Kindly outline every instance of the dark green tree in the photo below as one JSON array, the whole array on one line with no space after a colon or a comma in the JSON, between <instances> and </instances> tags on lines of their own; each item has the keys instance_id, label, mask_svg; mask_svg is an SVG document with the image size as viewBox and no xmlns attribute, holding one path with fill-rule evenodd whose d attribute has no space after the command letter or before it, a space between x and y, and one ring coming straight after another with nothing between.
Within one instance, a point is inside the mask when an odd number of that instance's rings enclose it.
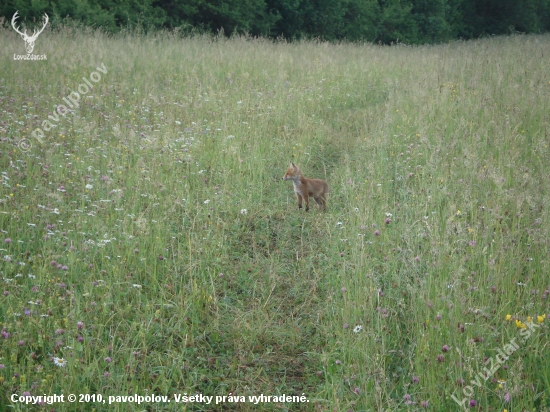
<instances>
[{"instance_id":1,"label":"dark green tree","mask_svg":"<svg viewBox=\"0 0 550 412\"><path fill-rule=\"evenodd\" d=\"M275 22L272 30L273 36L283 36L284 38L289 40L302 38L306 33L304 26L302 4L305 0L266 0L267 11L273 15L278 16L278 18Z\"/></svg>"},{"instance_id":2,"label":"dark green tree","mask_svg":"<svg viewBox=\"0 0 550 412\"><path fill-rule=\"evenodd\" d=\"M345 38L352 41L359 40L375 41L377 39L380 29L380 15L381 13L379 4L377 0L349 0L344 17L344 25L345 29L344 34Z\"/></svg>"},{"instance_id":3,"label":"dark green tree","mask_svg":"<svg viewBox=\"0 0 550 412\"><path fill-rule=\"evenodd\" d=\"M379 32L376 40L385 44L389 44L393 42L414 43L418 42L418 30L417 23L411 14L412 4L406 1L394 0L380 0L381 16L380 14Z\"/></svg>"},{"instance_id":4,"label":"dark green tree","mask_svg":"<svg viewBox=\"0 0 550 412\"><path fill-rule=\"evenodd\" d=\"M415 21L418 28L418 41L422 43L429 42L436 42L450 39L451 33L451 29L447 17L448 8L447 6L448 0L412 0L412 7L411 12L412 16Z\"/></svg>"}]
</instances>

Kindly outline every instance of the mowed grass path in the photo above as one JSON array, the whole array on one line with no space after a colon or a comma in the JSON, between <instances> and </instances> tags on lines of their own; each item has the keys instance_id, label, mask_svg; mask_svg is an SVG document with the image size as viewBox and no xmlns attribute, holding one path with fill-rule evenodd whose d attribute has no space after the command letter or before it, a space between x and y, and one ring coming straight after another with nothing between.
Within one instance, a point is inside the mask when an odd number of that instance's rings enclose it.
<instances>
[{"instance_id":1,"label":"mowed grass path","mask_svg":"<svg viewBox=\"0 0 550 412\"><path fill-rule=\"evenodd\" d=\"M550 410L550 360L548 356L549 288L550 36L518 36L422 47L272 42L248 38L107 35L97 31L69 29L41 33L33 53L47 55L47 61L13 61L13 54L24 54L24 42L10 27L0 30L5 43L0 52L0 278L0 410L220 411L295 411L462 410L453 397L470 409L486 411ZM292 159L308 177L326 178L331 188L327 213L298 211L291 185L280 180ZM12 394L38 394L168 395L171 403L67 403L26 408L9 400ZM58 116L54 110L104 63L106 70L70 114ZM236 395L238 403L176 403L173 394ZM248 395L306 395L304 403L249 403ZM517 348L497 371L488 363L516 337ZM41 143L31 135L38 126L45 132ZM490 370L486 380L479 377L485 367Z\"/></svg>"}]
</instances>

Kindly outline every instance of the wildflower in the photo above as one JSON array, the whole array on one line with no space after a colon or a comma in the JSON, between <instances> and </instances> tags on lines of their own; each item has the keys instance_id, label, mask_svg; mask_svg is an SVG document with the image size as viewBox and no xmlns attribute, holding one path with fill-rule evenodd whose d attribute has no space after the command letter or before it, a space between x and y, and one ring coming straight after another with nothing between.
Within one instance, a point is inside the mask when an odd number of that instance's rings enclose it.
<instances>
[{"instance_id":1,"label":"wildflower","mask_svg":"<svg viewBox=\"0 0 550 412\"><path fill-rule=\"evenodd\" d=\"M93 185L89 184L86 184L85 188L88 189L88 190L93 188Z\"/></svg>"},{"instance_id":2,"label":"wildflower","mask_svg":"<svg viewBox=\"0 0 550 412\"><path fill-rule=\"evenodd\" d=\"M475 240L471 240L469 243L469 247L470 246L472 247L476 245L476 241Z\"/></svg>"},{"instance_id":3,"label":"wildflower","mask_svg":"<svg viewBox=\"0 0 550 412\"><path fill-rule=\"evenodd\" d=\"M354 333L358 333L363 329L362 325L356 325L358 326L354 327L353 331Z\"/></svg>"},{"instance_id":4,"label":"wildflower","mask_svg":"<svg viewBox=\"0 0 550 412\"><path fill-rule=\"evenodd\" d=\"M132 285L134 288L141 289L142 287L142 285L138 284L134 284Z\"/></svg>"},{"instance_id":5,"label":"wildflower","mask_svg":"<svg viewBox=\"0 0 550 412\"><path fill-rule=\"evenodd\" d=\"M341 361L340 360L336 360L335 363L336 365L340 365L341 363Z\"/></svg>"},{"instance_id":6,"label":"wildflower","mask_svg":"<svg viewBox=\"0 0 550 412\"><path fill-rule=\"evenodd\" d=\"M527 322L530 323L532 323L532 317L530 316L527 317Z\"/></svg>"},{"instance_id":7,"label":"wildflower","mask_svg":"<svg viewBox=\"0 0 550 412\"><path fill-rule=\"evenodd\" d=\"M456 215L457 216L461 216L462 214L460 210L457 210Z\"/></svg>"},{"instance_id":8,"label":"wildflower","mask_svg":"<svg viewBox=\"0 0 550 412\"><path fill-rule=\"evenodd\" d=\"M404 398L405 402L405 404L410 405L412 403L412 399L411 395L407 394L405 394L403 398Z\"/></svg>"},{"instance_id":9,"label":"wildflower","mask_svg":"<svg viewBox=\"0 0 550 412\"><path fill-rule=\"evenodd\" d=\"M519 330L519 328L524 329L526 328L526 325L519 320L516 320L516 326Z\"/></svg>"},{"instance_id":10,"label":"wildflower","mask_svg":"<svg viewBox=\"0 0 550 412\"><path fill-rule=\"evenodd\" d=\"M539 324L543 322L546 317L546 315L544 314L542 315L537 316L537 321Z\"/></svg>"},{"instance_id":11,"label":"wildflower","mask_svg":"<svg viewBox=\"0 0 550 412\"><path fill-rule=\"evenodd\" d=\"M207 204L211 201L208 199L206 200L202 203Z\"/></svg>"},{"instance_id":12,"label":"wildflower","mask_svg":"<svg viewBox=\"0 0 550 412\"><path fill-rule=\"evenodd\" d=\"M106 357L105 360L105 362L109 363L113 360L109 357Z\"/></svg>"},{"instance_id":13,"label":"wildflower","mask_svg":"<svg viewBox=\"0 0 550 412\"><path fill-rule=\"evenodd\" d=\"M6 238L5 241L6 243L10 243L11 241L11 239L10 238Z\"/></svg>"},{"instance_id":14,"label":"wildflower","mask_svg":"<svg viewBox=\"0 0 550 412\"><path fill-rule=\"evenodd\" d=\"M438 363L439 362L444 362L445 358L444 355L440 355L442 354L438 355L436 359Z\"/></svg>"},{"instance_id":15,"label":"wildflower","mask_svg":"<svg viewBox=\"0 0 550 412\"><path fill-rule=\"evenodd\" d=\"M82 329L84 327L84 323L80 321L78 323L77 321L77 325L76 323L78 329Z\"/></svg>"},{"instance_id":16,"label":"wildflower","mask_svg":"<svg viewBox=\"0 0 550 412\"><path fill-rule=\"evenodd\" d=\"M412 379L413 384L418 384L419 382L419 378L417 376L413 376Z\"/></svg>"},{"instance_id":17,"label":"wildflower","mask_svg":"<svg viewBox=\"0 0 550 412\"><path fill-rule=\"evenodd\" d=\"M474 400L470 400L469 405L471 408L475 407L477 404L478 403Z\"/></svg>"},{"instance_id":18,"label":"wildflower","mask_svg":"<svg viewBox=\"0 0 550 412\"><path fill-rule=\"evenodd\" d=\"M240 214L246 215L247 213L247 209L241 209Z\"/></svg>"},{"instance_id":19,"label":"wildflower","mask_svg":"<svg viewBox=\"0 0 550 412\"><path fill-rule=\"evenodd\" d=\"M448 345L443 345L442 350L444 352L448 352L450 349Z\"/></svg>"},{"instance_id":20,"label":"wildflower","mask_svg":"<svg viewBox=\"0 0 550 412\"><path fill-rule=\"evenodd\" d=\"M428 409L428 401L422 401L421 404L422 407L426 409L427 407Z\"/></svg>"},{"instance_id":21,"label":"wildflower","mask_svg":"<svg viewBox=\"0 0 550 412\"><path fill-rule=\"evenodd\" d=\"M510 314L507 314L505 318L506 321L510 321L512 317Z\"/></svg>"},{"instance_id":22,"label":"wildflower","mask_svg":"<svg viewBox=\"0 0 550 412\"><path fill-rule=\"evenodd\" d=\"M58 366L59 367L65 367L67 363L67 362L64 358L60 358L54 357L53 359L54 365Z\"/></svg>"},{"instance_id":23,"label":"wildflower","mask_svg":"<svg viewBox=\"0 0 550 412\"><path fill-rule=\"evenodd\" d=\"M375 236L379 236L380 235L380 231L379 230L375 230L374 234Z\"/></svg>"}]
</instances>

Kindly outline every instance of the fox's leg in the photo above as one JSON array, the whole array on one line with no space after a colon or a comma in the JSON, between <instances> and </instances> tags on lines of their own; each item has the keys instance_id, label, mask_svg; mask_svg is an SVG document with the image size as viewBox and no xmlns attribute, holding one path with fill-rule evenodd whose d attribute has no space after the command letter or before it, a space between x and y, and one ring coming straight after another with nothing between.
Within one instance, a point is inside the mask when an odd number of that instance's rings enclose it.
<instances>
[{"instance_id":1,"label":"fox's leg","mask_svg":"<svg viewBox=\"0 0 550 412\"><path fill-rule=\"evenodd\" d=\"M325 210L326 210L326 201L323 195L320 195L316 198L314 198L320 209Z\"/></svg>"},{"instance_id":2,"label":"fox's leg","mask_svg":"<svg viewBox=\"0 0 550 412\"><path fill-rule=\"evenodd\" d=\"M306 208L306 212L309 211L309 196L307 193L303 195L305 202Z\"/></svg>"},{"instance_id":3,"label":"fox's leg","mask_svg":"<svg viewBox=\"0 0 550 412\"><path fill-rule=\"evenodd\" d=\"M320 209L324 209L325 207L325 203L324 199L321 194L319 197L314 198L315 202L316 202Z\"/></svg>"},{"instance_id":4,"label":"fox's leg","mask_svg":"<svg viewBox=\"0 0 550 412\"><path fill-rule=\"evenodd\" d=\"M300 194L296 194L298 202L298 208L301 209L302 209L302 196Z\"/></svg>"},{"instance_id":5,"label":"fox's leg","mask_svg":"<svg viewBox=\"0 0 550 412\"><path fill-rule=\"evenodd\" d=\"M326 210L327 206L326 205L326 199L323 195L320 197L322 204L322 209L325 210Z\"/></svg>"}]
</instances>

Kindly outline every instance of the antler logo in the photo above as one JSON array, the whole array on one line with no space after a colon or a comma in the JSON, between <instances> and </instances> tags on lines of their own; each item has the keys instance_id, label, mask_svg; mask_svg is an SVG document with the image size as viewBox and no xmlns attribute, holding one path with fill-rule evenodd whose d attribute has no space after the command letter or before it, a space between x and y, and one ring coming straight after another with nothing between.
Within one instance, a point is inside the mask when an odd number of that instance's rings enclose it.
<instances>
[{"instance_id":1,"label":"antler logo","mask_svg":"<svg viewBox=\"0 0 550 412\"><path fill-rule=\"evenodd\" d=\"M11 22L14 29L17 33L21 35L26 44L26 49L28 54L32 53L34 48L35 42L40 33L44 30L49 21L48 15L45 12L44 24L42 28L38 31L35 30L32 36L27 35L26 30L22 32L17 28L15 22L18 16L18 12L17 10L13 17Z\"/></svg>"}]
</instances>

